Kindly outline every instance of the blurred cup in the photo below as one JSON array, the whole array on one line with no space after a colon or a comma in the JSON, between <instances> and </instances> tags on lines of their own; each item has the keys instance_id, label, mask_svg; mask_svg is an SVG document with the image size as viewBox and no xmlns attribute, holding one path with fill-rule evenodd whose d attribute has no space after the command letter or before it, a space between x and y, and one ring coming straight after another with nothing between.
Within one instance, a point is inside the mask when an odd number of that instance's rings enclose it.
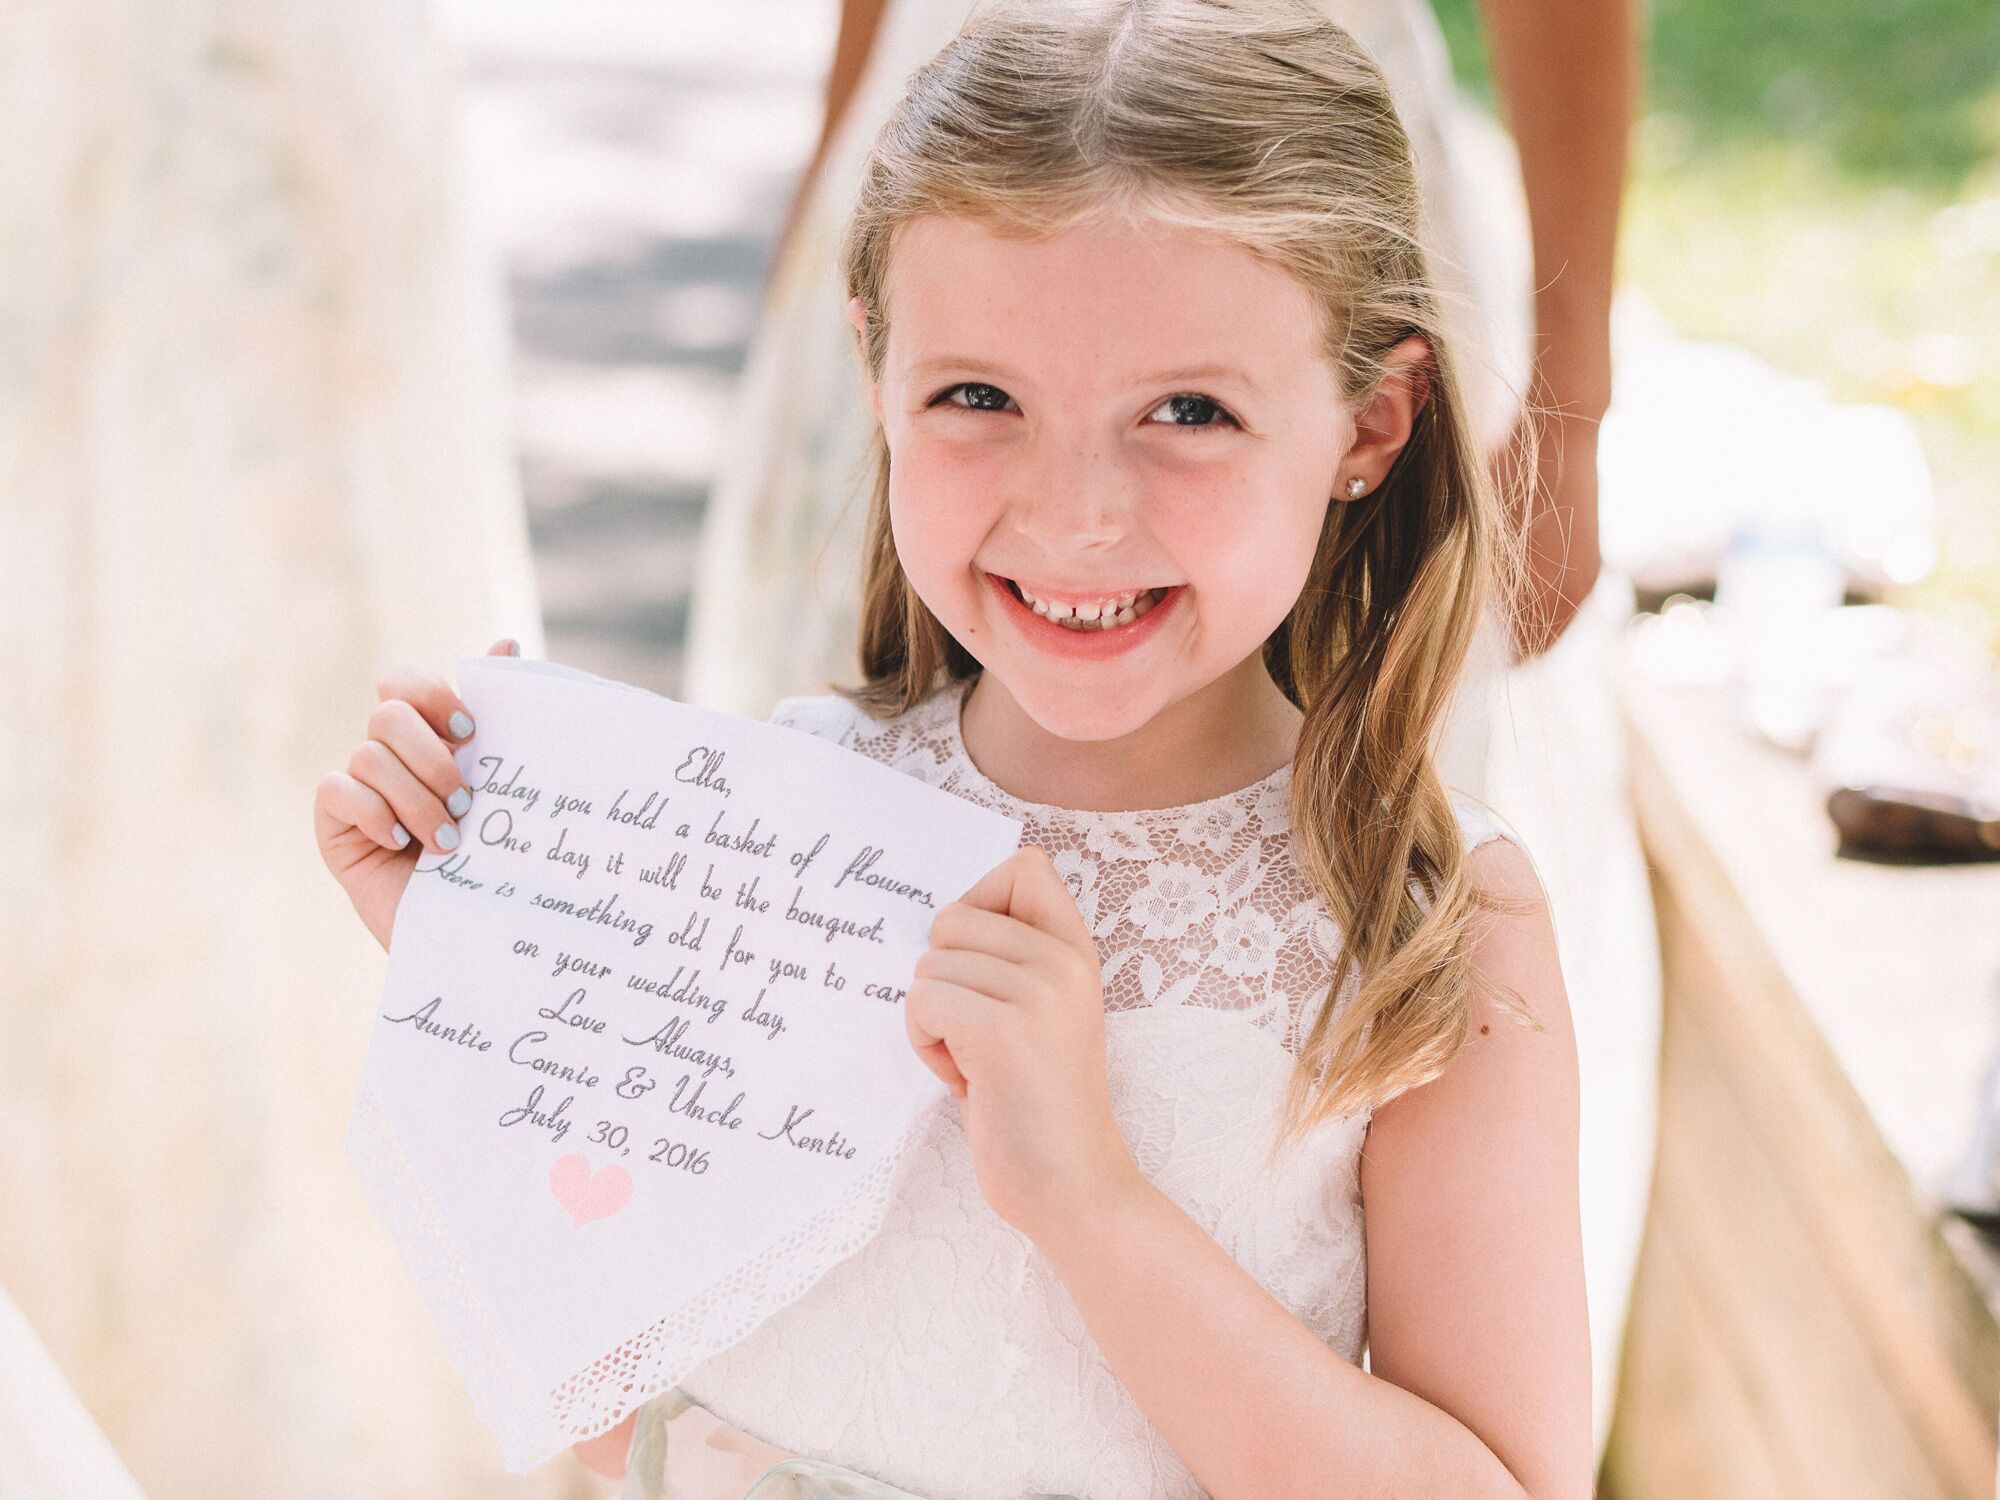
<instances>
[{"instance_id":1,"label":"blurred cup","mask_svg":"<svg viewBox=\"0 0 2000 1500\"><path fill-rule=\"evenodd\" d=\"M1830 612L1842 605L1846 574L1813 522L1765 521L1735 530L1718 563L1715 604L1734 642L1740 711L1749 728L1766 741L1794 753L1807 750L1828 709L1833 676L1826 655L1830 642L1824 626Z\"/></svg>"}]
</instances>

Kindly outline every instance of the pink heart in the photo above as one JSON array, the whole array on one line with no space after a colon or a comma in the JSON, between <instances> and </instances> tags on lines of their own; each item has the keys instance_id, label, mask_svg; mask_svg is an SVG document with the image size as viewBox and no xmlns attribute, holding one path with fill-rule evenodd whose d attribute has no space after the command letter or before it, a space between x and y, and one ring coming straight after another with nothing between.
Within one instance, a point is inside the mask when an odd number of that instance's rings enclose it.
<instances>
[{"instance_id":1,"label":"pink heart","mask_svg":"<svg viewBox=\"0 0 2000 1500\"><path fill-rule=\"evenodd\" d=\"M632 1180L624 1169L609 1163L593 1176L585 1156L574 1153L560 1158L553 1164L549 1176L550 1188L557 1201L571 1216L574 1227L614 1214L626 1205L632 1194Z\"/></svg>"}]
</instances>

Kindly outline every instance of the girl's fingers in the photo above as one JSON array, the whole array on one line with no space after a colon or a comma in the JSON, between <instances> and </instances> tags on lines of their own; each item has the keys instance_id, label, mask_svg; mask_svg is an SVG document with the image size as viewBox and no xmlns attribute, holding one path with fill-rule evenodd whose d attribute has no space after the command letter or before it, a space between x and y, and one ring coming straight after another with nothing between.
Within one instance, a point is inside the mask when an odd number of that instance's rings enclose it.
<instances>
[{"instance_id":1,"label":"girl's fingers","mask_svg":"<svg viewBox=\"0 0 2000 1500\"><path fill-rule=\"evenodd\" d=\"M952 1061L948 1048L942 1042L915 1049L919 1060L945 1084L953 1097L963 1099L967 1092L967 1081Z\"/></svg>"},{"instance_id":2,"label":"girl's fingers","mask_svg":"<svg viewBox=\"0 0 2000 1500\"><path fill-rule=\"evenodd\" d=\"M367 739L355 750L345 771L329 772L318 784L315 795L315 829L323 849L352 827L386 849L399 850L417 844L436 853L448 853L462 842L457 820L471 810L472 792L459 772L450 747L467 741L477 728L462 700L440 675L400 666L383 674L377 681L378 704L370 714ZM488 656L519 656L518 643L504 637L489 647Z\"/></svg>"},{"instance_id":3,"label":"girl's fingers","mask_svg":"<svg viewBox=\"0 0 2000 1500\"><path fill-rule=\"evenodd\" d=\"M1051 956L1069 946L1061 940L1010 916L963 901L955 901L938 910L928 933L931 947L943 949L973 949L1024 964Z\"/></svg>"},{"instance_id":4,"label":"girl's fingers","mask_svg":"<svg viewBox=\"0 0 2000 1500\"><path fill-rule=\"evenodd\" d=\"M371 738L387 746L410 772L428 788L453 817L462 816L470 807L471 795L450 752L411 703L398 698L382 702L369 714L368 731Z\"/></svg>"},{"instance_id":5,"label":"girl's fingers","mask_svg":"<svg viewBox=\"0 0 2000 1500\"><path fill-rule=\"evenodd\" d=\"M1095 945L1074 898L1045 849L1027 844L980 879L960 900L993 912L1009 915L1055 937L1084 954L1095 956Z\"/></svg>"},{"instance_id":6,"label":"girl's fingers","mask_svg":"<svg viewBox=\"0 0 2000 1500\"><path fill-rule=\"evenodd\" d=\"M1020 1004L1033 1003L1043 996L1046 987L1035 968L979 950L931 948L925 951L916 961L914 977L918 979L944 981L994 1000Z\"/></svg>"},{"instance_id":7,"label":"girl's fingers","mask_svg":"<svg viewBox=\"0 0 2000 1500\"><path fill-rule=\"evenodd\" d=\"M446 806L383 742L372 738L362 742L349 761L348 773L380 795L393 810L397 819L431 851L445 853L459 847L459 833Z\"/></svg>"},{"instance_id":8,"label":"girl's fingers","mask_svg":"<svg viewBox=\"0 0 2000 1500\"><path fill-rule=\"evenodd\" d=\"M904 1011L907 1034L919 1058L961 1098L966 1075L957 1058L973 1058L995 1018L994 1009L1001 1003L945 979L914 979L905 994Z\"/></svg>"},{"instance_id":9,"label":"girl's fingers","mask_svg":"<svg viewBox=\"0 0 2000 1500\"><path fill-rule=\"evenodd\" d=\"M386 849L397 850L408 847L414 836L401 823L385 799L378 793L346 772L330 772L321 782L316 804L320 835L323 842L348 827L356 828Z\"/></svg>"},{"instance_id":10,"label":"girl's fingers","mask_svg":"<svg viewBox=\"0 0 2000 1500\"><path fill-rule=\"evenodd\" d=\"M455 745L471 737L476 728L469 712L456 693L441 676L415 669L398 667L386 672L377 682L378 700L402 700L412 705L438 737L447 743ZM501 654L496 648L487 654Z\"/></svg>"}]
</instances>

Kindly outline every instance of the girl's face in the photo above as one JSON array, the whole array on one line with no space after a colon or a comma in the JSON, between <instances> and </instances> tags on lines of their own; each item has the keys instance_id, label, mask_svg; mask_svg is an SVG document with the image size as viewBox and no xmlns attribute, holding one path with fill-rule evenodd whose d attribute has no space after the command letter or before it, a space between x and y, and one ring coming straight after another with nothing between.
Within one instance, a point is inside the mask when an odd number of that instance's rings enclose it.
<instances>
[{"instance_id":1,"label":"girl's face","mask_svg":"<svg viewBox=\"0 0 2000 1500\"><path fill-rule=\"evenodd\" d=\"M884 372L870 393L891 453L889 500L896 548L911 585L945 627L1046 731L1074 740L1117 739L1246 662L1287 615L1302 588L1356 426L1338 396L1334 367L1317 345L1317 310L1301 283L1242 248L1164 226L1079 228L1036 241L1011 239L970 220L933 216L911 221L898 232L886 296L889 334ZM867 314L857 298L848 309L859 330Z\"/></svg>"}]
</instances>

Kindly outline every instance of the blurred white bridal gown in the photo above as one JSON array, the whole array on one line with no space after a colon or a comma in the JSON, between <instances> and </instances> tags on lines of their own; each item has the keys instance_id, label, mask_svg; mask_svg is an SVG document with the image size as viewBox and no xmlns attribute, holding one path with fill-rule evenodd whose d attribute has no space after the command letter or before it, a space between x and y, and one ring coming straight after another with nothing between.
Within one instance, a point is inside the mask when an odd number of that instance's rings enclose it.
<instances>
[{"instance_id":1,"label":"blurred white bridal gown","mask_svg":"<svg viewBox=\"0 0 2000 1500\"><path fill-rule=\"evenodd\" d=\"M213 7L71 0L11 8L0 29L0 457L0 1280L146 1492L218 1500L338 1494L416 1500L576 1494L574 1466L508 1476L344 1158L343 1137L386 961L319 862L310 827L315 784L363 739L378 673L398 661L449 666L510 634L537 655L542 633L503 403L505 328L497 274L469 244L459 203L454 76L419 7L393 0L273 0Z\"/></svg>"},{"instance_id":2,"label":"blurred white bridal gown","mask_svg":"<svg viewBox=\"0 0 2000 1500\"><path fill-rule=\"evenodd\" d=\"M761 717L780 699L857 679L859 555L865 512L862 469L870 421L847 324L836 249L870 143L911 73L958 32L971 0L889 0L869 57L772 278L706 517L690 626L684 695L691 702ZM1525 835L1549 884L1582 1065L1583 1215L1595 1368L1597 1441L1602 1446L1651 1172L1659 995L1651 899L1622 789L1622 754L1600 665L1626 591L1609 578L1547 658L1510 672L1497 625L1484 631L1441 747L1447 782L1487 799ZM1323 11L1350 30L1384 70L1418 158L1435 273L1444 292L1476 432L1489 453L1510 433L1527 382L1532 319L1527 221L1513 148L1502 132L1456 94L1442 36L1426 0L1320 0ZM1564 821L1557 821L1551 787L1563 787Z\"/></svg>"},{"instance_id":3,"label":"blurred white bridal gown","mask_svg":"<svg viewBox=\"0 0 2000 1500\"><path fill-rule=\"evenodd\" d=\"M32 1497L36 1500L144 1500L144 1496L6 1291L0 1285L0 1497Z\"/></svg>"}]
</instances>

